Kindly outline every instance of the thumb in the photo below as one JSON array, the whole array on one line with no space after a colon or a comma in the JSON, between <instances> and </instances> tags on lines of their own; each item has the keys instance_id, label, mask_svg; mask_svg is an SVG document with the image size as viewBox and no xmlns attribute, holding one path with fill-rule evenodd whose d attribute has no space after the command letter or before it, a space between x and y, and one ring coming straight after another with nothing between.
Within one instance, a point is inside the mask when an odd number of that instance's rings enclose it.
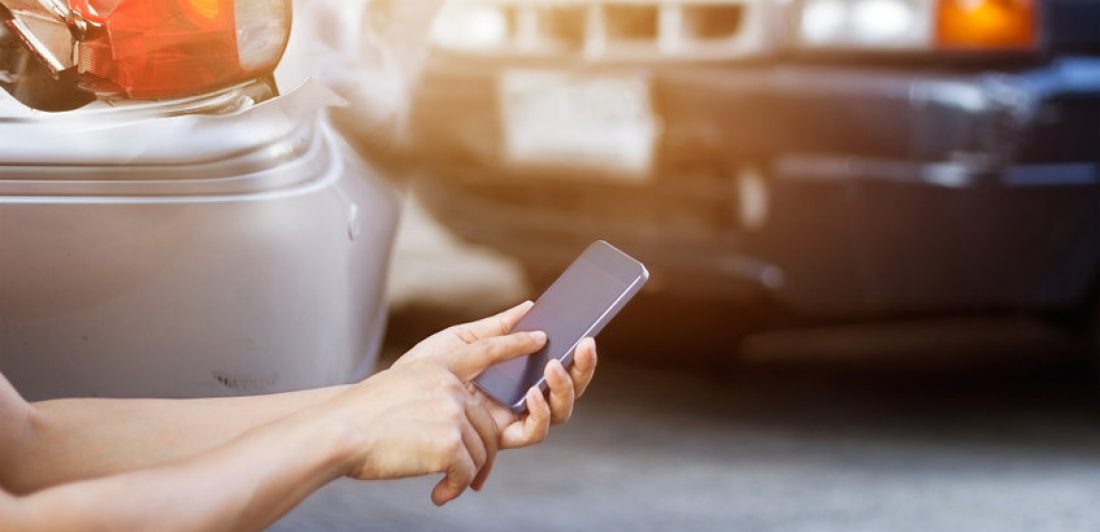
<instances>
[{"instance_id":1,"label":"thumb","mask_svg":"<svg viewBox=\"0 0 1100 532\"><path fill-rule=\"evenodd\" d=\"M507 335L488 338L480 340L456 352L448 365L449 369L463 382L467 382L475 378L491 366L509 360L534 353L547 344L547 335L541 331L532 332L518 332Z\"/></svg>"}]
</instances>

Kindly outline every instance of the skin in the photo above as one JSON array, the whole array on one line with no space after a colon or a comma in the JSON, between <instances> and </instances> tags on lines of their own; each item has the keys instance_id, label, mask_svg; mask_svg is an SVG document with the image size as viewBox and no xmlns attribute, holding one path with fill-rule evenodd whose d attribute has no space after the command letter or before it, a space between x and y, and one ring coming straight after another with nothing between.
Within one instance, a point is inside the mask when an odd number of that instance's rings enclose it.
<instances>
[{"instance_id":1,"label":"skin","mask_svg":"<svg viewBox=\"0 0 1100 532\"><path fill-rule=\"evenodd\" d=\"M487 480L496 452L542 442L551 424L568 421L575 398L581 396L595 372L595 342L586 339L578 348L571 372L552 362L545 371L550 390L549 400L536 390L528 394L529 412L520 418L488 399L469 382L493 364L537 351L546 341L542 333L506 334L531 306L530 301L499 315L444 330L418 344L391 367L355 385L260 397L189 400L66 400L29 404L0 376L0 530L98 530L103 529L258 530L268 526L318 488L339 477L374 480L442 474L430 497L439 506L460 496L468 486L479 490Z\"/></svg>"}]
</instances>

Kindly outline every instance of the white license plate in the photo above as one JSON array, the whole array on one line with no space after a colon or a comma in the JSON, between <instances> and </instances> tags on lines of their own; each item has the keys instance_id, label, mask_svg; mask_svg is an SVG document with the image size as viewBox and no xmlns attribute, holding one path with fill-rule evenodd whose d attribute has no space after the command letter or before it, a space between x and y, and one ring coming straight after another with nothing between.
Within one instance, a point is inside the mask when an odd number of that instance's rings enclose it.
<instances>
[{"instance_id":1,"label":"white license plate","mask_svg":"<svg viewBox=\"0 0 1100 532\"><path fill-rule=\"evenodd\" d=\"M546 165L566 167L582 167L605 171L600 174L633 181L646 179L652 164L657 126L650 100L649 84L641 77L578 77L549 72L513 71L504 75L499 84L505 159L510 163L524 165Z\"/></svg>"}]
</instances>

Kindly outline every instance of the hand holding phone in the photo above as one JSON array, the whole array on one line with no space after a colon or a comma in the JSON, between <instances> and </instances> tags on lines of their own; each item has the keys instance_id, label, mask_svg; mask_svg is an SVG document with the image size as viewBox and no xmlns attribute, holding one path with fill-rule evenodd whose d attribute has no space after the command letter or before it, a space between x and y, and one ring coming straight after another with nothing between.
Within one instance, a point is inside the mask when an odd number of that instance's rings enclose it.
<instances>
[{"instance_id":1,"label":"hand holding phone","mask_svg":"<svg viewBox=\"0 0 1100 532\"><path fill-rule=\"evenodd\" d=\"M513 331L544 331L548 338L547 344L539 351L529 356L511 360L488 369L475 380L475 384L488 396L518 414L526 410L526 391L536 385L545 392L547 386L544 376L544 369L551 359L558 359L567 370L571 366L573 354L579 342L587 337L593 337L641 290L649 275L644 265L604 241L597 241L591 245L565 271L536 302L532 309L514 326Z\"/></svg>"}]
</instances>

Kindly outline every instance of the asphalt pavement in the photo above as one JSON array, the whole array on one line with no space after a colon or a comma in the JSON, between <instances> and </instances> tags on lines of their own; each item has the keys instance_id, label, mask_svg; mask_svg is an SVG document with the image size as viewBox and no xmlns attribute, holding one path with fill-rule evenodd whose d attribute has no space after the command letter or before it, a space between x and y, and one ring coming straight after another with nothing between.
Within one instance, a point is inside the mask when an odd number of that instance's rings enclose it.
<instances>
[{"instance_id":1,"label":"asphalt pavement","mask_svg":"<svg viewBox=\"0 0 1100 532\"><path fill-rule=\"evenodd\" d=\"M428 497L435 478L369 483L339 481L319 492L276 525L274 530L458 530L881 531L1100 531L1100 392L1086 365L1073 361L1074 341L1040 324L1016 318L956 320L769 333L736 345L717 331L712 338L694 336L678 351L676 341L649 342L660 331L634 325L637 316L617 324L612 340L601 344L601 366L572 423L555 429L542 446L501 454L485 492L468 494L443 508L434 508ZM391 359L429 331L509 305L528 293L517 268L501 256L457 243L413 206L408 212L395 259L392 297L396 306L385 351ZM743 362L733 366L699 362L735 356Z\"/></svg>"}]
</instances>

